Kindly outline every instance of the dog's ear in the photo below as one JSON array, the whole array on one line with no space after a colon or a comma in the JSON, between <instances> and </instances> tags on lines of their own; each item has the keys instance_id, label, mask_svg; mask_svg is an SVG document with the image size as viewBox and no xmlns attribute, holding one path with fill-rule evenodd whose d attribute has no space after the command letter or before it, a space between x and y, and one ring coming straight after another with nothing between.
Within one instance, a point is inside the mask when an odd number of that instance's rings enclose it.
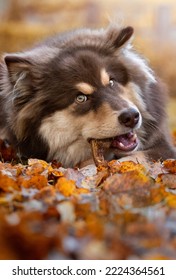
<instances>
[{"instance_id":1,"label":"dog's ear","mask_svg":"<svg viewBox=\"0 0 176 280\"><path fill-rule=\"evenodd\" d=\"M117 25L110 25L108 29L107 28L106 39L106 46L110 48L112 52L120 51L118 50L128 44L133 34L134 29L130 26L123 28L120 29Z\"/></svg>"},{"instance_id":2,"label":"dog's ear","mask_svg":"<svg viewBox=\"0 0 176 280\"><path fill-rule=\"evenodd\" d=\"M21 55L12 55L14 54L9 55L7 54L4 58L5 63L7 67L8 72L10 81L13 85L15 85L19 79L24 79L29 80L29 75L32 64L29 59L26 58Z\"/></svg>"},{"instance_id":3,"label":"dog's ear","mask_svg":"<svg viewBox=\"0 0 176 280\"><path fill-rule=\"evenodd\" d=\"M119 33L117 37L114 42L114 46L117 48L123 47L122 46L126 43L127 43L132 36L134 31L134 29L130 26L127 27L122 29Z\"/></svg>"}]
</instances>

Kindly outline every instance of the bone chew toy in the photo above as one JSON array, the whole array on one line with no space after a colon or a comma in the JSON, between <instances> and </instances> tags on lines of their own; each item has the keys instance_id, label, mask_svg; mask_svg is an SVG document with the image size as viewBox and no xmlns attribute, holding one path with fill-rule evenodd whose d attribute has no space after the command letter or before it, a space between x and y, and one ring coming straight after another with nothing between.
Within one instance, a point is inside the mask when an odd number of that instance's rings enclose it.
<instances>
[{"instance_id":1,"label":"bone chew toy","mask_svg":"<svg viewBox=\"0 0 176 280\"><path fill-rule=\"evenodd\" d=\"M104 140L91 139L90 142L91 147L93 155L93 157L95 164L97 167L100 166L107 166L107 163L105 159L104 158L104 154L105 150L109 148L110 146L110 141L108 139Z\"/></svg>"}]
</instances>

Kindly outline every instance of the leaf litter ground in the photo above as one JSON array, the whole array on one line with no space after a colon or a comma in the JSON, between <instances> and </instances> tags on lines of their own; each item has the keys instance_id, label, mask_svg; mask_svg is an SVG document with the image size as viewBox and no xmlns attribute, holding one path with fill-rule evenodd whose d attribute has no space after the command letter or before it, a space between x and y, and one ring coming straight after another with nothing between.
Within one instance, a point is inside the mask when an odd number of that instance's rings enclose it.
<instances>
[{"instance_id":1,"label":"leaf litter ground","mask_svg":"<svg viewBox=\"0 0 176 280\"><path fill-rule=\"evenodd\" d=\"M107 167L90 165L81 169L64 169L55 161L49 163L36 159L31 159L25 164L9 161L16 156L12 148L0 141L2 160L0 164L0 259L176 259L176 160L167 160L163 162L154 162L146 167L130 161L121 163L117 161L110 161Z\"/></svg>"}]
</instances>

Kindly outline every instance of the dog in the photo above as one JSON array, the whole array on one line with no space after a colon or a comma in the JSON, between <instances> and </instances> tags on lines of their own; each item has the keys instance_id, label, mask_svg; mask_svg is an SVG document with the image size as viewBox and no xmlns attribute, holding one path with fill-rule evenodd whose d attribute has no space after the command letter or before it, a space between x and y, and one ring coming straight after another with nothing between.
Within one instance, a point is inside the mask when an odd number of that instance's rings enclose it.
<instances>
[{"instance_id":1,"label":"dog","mask_svg":"<svg viewBox=\"0 0 176 280\"><path fill-rule=\"evenodd\" d=\"M18 150L20 155L28 158L34 157L50 161L54 159L59 161L66 167L72 167L93 159L90 145L90 139L109 139L110 143L109 149L106 153L107 158L142 160L163 160L169 158L176 158L176 153L169 137L165 108L165 88L145 61L131 46L131 40L133 36L133 27L120 27L113 24L104 29L96 30L80 29L53 36L36 45L31 49L17 53L3 55L0 64L0 138L5 139Z\"/></svg>"}]
</instances>

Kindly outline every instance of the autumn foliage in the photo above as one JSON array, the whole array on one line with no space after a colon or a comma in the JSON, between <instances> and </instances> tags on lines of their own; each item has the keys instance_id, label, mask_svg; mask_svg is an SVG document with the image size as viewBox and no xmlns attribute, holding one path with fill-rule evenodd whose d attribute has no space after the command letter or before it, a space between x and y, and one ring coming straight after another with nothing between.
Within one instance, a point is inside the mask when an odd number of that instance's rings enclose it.
<instances>
[{"instance_id":1,"label":"autumn foliage","mask_svg":"<svg viewBox=\"0 0 176 280\"><path fill-rule=\"evenodd\" d=\"M132 161L126 162L111 161L105 166L99 166L97 170L94 164L80 169L65 169L56 161L49 163L36 159L29 159L26 164L18 159L11 147L1 141L0 186L0 259L176 259L176 237L175 233L176 215L176 160L167 160L163 162L154 162L145 167Z\"/></svg>"}]
</instances>

